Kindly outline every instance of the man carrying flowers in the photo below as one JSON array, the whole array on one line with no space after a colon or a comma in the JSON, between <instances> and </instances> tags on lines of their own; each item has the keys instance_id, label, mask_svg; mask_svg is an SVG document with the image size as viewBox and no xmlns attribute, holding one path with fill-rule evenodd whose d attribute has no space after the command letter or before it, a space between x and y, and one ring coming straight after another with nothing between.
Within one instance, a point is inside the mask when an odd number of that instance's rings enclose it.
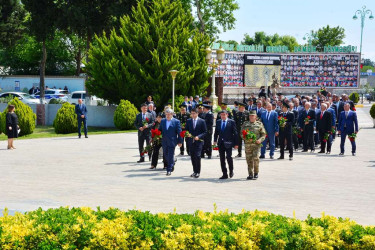
<instances>
[{"instance_id":1,"label":"man carrying flowers","mask_svg":"<svg viewBox=\"0 0 375 250\"><path fill-rule=\"evenodd\" d=\"M257 179L259 171L259 154L260 148L262 144L266 137L266 131L261 121L257 121L257 114L255 110L251 110L249 116L249 121L245 121L241 128L241 136L245 143L245 149L246 159L248 167L248 171L249 175L247 178L248 180Z\"/></svg>"}]
</instances>

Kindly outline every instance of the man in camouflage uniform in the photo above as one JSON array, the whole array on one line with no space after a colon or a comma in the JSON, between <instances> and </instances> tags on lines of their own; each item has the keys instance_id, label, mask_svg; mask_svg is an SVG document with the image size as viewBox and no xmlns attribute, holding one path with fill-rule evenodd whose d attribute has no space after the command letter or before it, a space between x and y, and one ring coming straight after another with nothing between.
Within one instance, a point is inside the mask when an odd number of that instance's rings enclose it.
<instances>
[{"instance_id":1,"label":"man in camouflage uniform","mask_svg":"<svg viewBox=\"0 0 375 250\"><path fill-rule=\"evenodd\" d=\"M234 119L236 123L236 127L238 132L242 131L241 130L241 128L244 123L244 122L249 120L249 113L246 109L245 111L246 105L242 103L238 103L239 106L238 109L239 110L234 113ZM238 154L236 157L242 157L242 142L241 133L238 133L239 137L239 141Z\"/></svg>"},{"instance_id":2,"label":"man in camouflage uniform","mask_svg":"<svg viewBox=\"0 0 375 250\"><path fill-rule=\"evenodd\" d=\"M248 169L249 175L247 178L247 180L257 179L259 171L259 152L263 142L266 137L266 131L261 121L257 121L257 113L255 110L251 110L249 116L249 121L244 122L239 133L245 142L245 148L246 160L248 165ZM243 135L242 131L247 129L251 132L255 133L257 139L256 142L250 141L243 138Z\"/></svg>"},{"instance_id":3,"label":"man in camouflage uniform","mask_svg":"<svg viewBox=\"0 0 375 250\"><path fill-rule=\"evenodd\" d=\"M186 124L187 121L190 117L190 113L187 112L187 108L186 104L181 104L180 107L180 111L176 116L176 118L180 121L181 127L181 128L184 132ZM188 142L184 139L186 138L183 138L182 146L180 148L180 155L183 156L184 154L185 147L184 146L185 143L184 142L186 141L186 150L188 154L189 155L190 155L190 151Z\"/></svg>"}]
</instances>

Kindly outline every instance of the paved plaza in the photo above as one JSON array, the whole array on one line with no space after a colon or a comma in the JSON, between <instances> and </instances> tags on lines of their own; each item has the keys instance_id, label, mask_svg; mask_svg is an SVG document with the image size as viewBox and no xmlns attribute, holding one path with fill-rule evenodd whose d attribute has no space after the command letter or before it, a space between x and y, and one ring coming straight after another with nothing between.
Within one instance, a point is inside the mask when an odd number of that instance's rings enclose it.
<instances>
[{"instance_id":1,"label":"paved plaza","mask_svg":"<svg viewBox=\"0 0 375 250\"><path fill-rule=\"evenodd\" d=\"M202 169L201 178L193 179L188 176L193 172L189 156L178 157L175 172L169 178L165 174L160 160L157 170L149 170L150 162L138 164L137 133L130 133L92 136L88 139L66 138L58 138L23 140L16 141L17 150L9 151L5 149L5 141L0 152L0 208L8 208L11 212L33 210L39 207L46 209L64 206L88 206L94 208L98 206L102 208L115 207L125 210L134 208L154 212L172 212L175 208L178 213L193 212L198 209L212 212L215 202L220 210L228 209L233 212L258 209L292 217L294 210L297 217L303 219L309 214L315 217L320 216L321 212L340 217L348 217L362 224L375 225L375 138L375 131L372 127L372 120L368 114L369 106L357 110L361 129L357 138L357 157L351 156L349 140L346 144L346 156L339 157L339 139L334 142L331 155L319 155L315 153L296 153L293 161L265 159L261 161L259 179L255 181L246 181L247 169L245 158L235 159L234 179L218 180L221 175L219 159L216 155L212 160L202 159ZM274 156L279 156L278 150Z\"/></svg>"}]
</instances>

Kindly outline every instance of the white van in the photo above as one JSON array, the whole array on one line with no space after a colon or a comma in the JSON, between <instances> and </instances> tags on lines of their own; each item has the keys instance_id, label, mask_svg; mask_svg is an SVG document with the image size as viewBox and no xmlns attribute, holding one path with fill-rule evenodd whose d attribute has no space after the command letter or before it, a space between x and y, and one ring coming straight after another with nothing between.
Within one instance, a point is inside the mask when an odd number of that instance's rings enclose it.
<instances>
[{"instance_id":1,"label":"white van","mask_svg":"<svg viewBox=\"0 0 375 250\"><path fill-rule=\"evenodd\" d=\"M87 102L86 101L86 91L73 91L69 96L67 102L71 103L72 104L78 104L78 99L82 99L83 103ZM105 101L102 99L98 98L95 96L90 96L90 105L96 106L98 103L98 101ZM106 104L107 103L103 104L106 105Z\"/></svg>"}]
</instances>

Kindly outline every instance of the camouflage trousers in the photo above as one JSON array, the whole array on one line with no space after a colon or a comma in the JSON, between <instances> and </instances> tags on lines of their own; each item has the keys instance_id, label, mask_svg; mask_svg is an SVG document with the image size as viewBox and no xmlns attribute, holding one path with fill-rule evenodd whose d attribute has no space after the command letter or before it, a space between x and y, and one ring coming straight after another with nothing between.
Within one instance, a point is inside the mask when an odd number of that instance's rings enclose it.
<instances>
[{"instance_id":1,"label":"camouflage trousers","mask_svg":"<svg viewBox=\"0 0 375 250\"><path fill-rule=\"evenodd\" d=\"M259 173L259 155L260 149L259 145L246 143L245 146L245 151L246 159L248 167L248 171L249 175L251 175Z\"/></svg>"}]
</instances>

